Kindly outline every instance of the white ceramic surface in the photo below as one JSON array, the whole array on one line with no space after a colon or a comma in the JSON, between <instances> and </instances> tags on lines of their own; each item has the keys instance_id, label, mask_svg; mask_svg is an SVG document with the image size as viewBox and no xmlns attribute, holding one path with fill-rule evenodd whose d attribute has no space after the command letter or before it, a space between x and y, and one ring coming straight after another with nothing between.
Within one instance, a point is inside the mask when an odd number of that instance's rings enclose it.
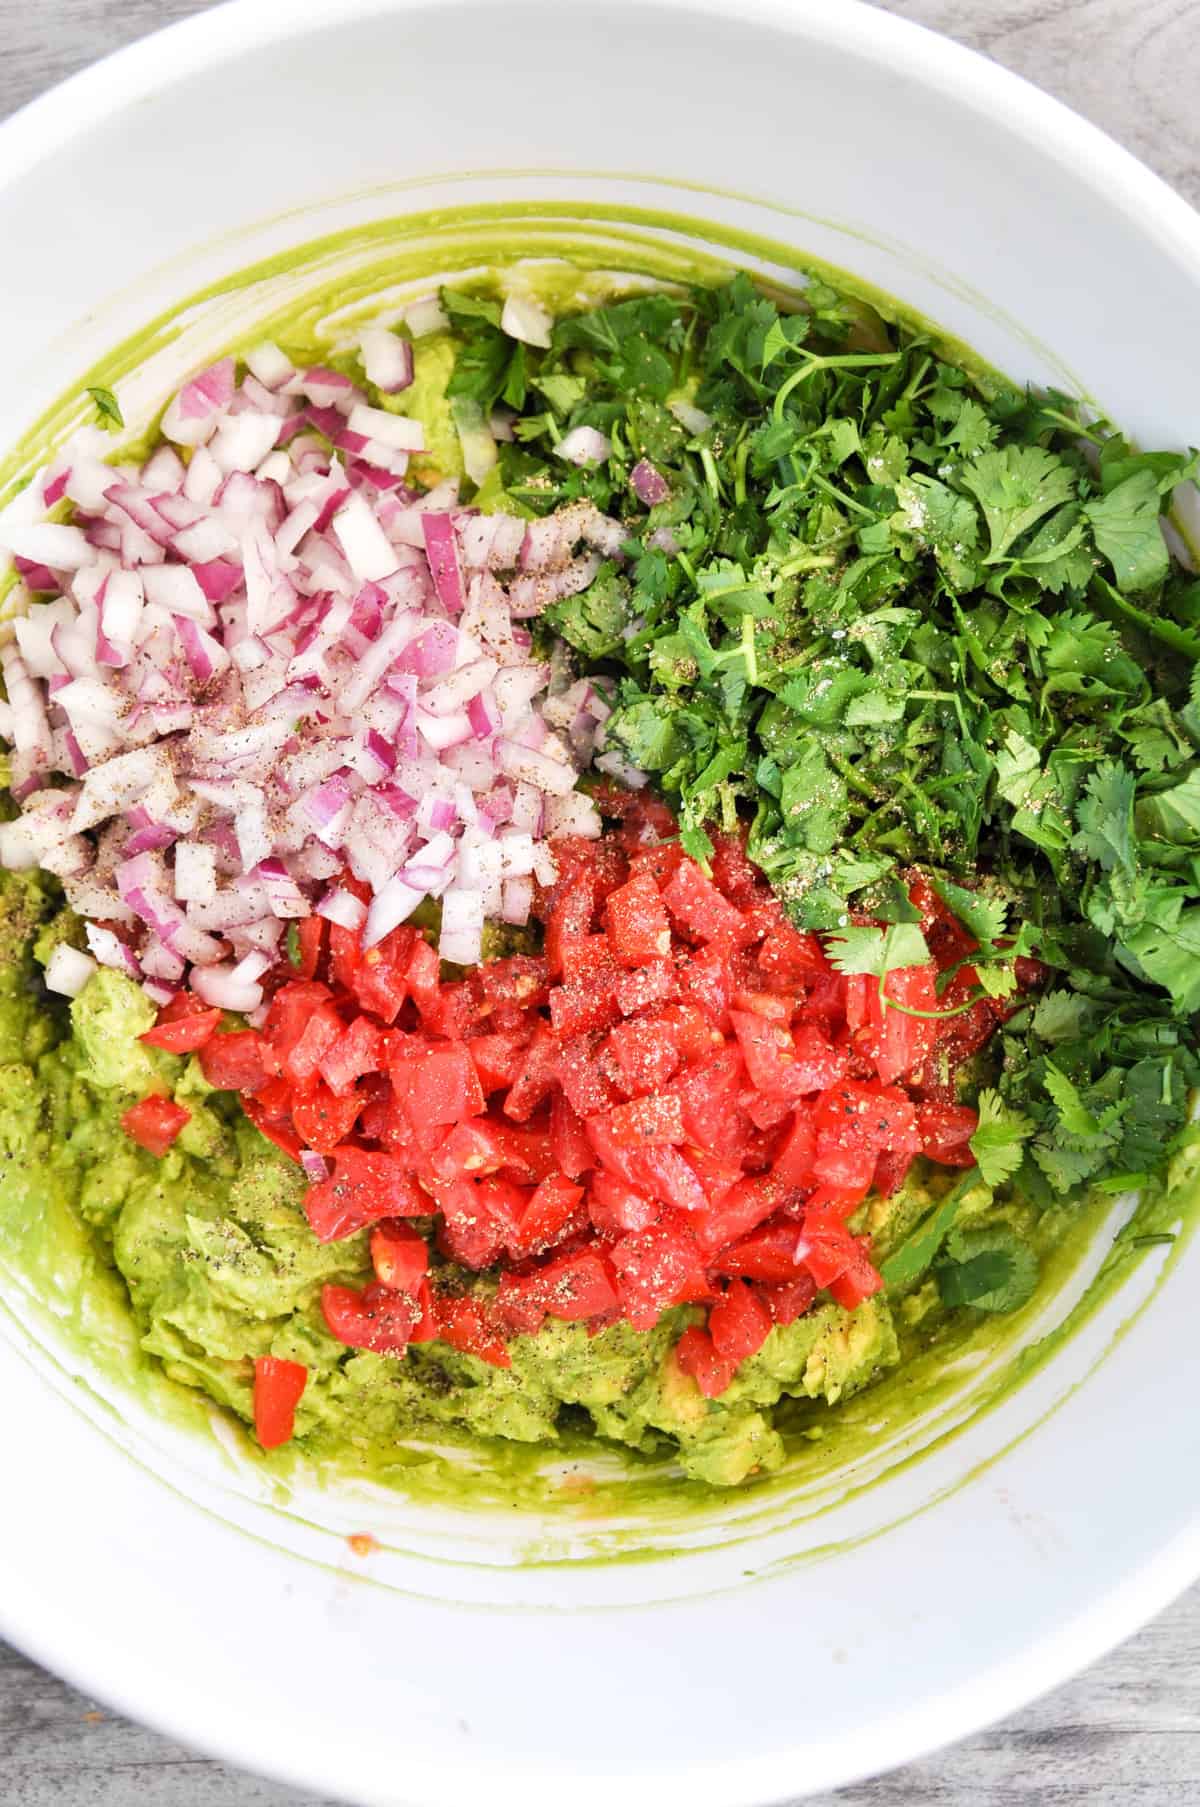
<instances>
[{"instance_id":1,"label":"white ceramic surface","mask_svg":"<svg viewBox=\"0 0 1200 1807\"><path fill-rule=\"evenodd\" d=\"M1200 1437L1193 1410L1200 1356L1189 1334L1200 1251L1188 1251L1140 1317L1156 1273L1147 1265L1063 1352L993 1414L969 1422L982 1374L964 1375L962 1401L912 1433L923 1458L900 1468L901 1448L765 1508L726 1500L688 1526L438 1514L361 1493L274 1495L215 1439L164 1429L80 1370L12 1275L0 1271L0 1376L8 1454L0 1497L0 1629L36 1656L124 1710L248 1765L360 1803L448 1807L482 1796L501 1807L557 1798L758 1807L895 1763L999 1715L1097 1655L1200 1572ZM947 43L856 4L658 0L245 1L172 29L74 80L1 128L0 456L92 361L165 308L274 251L399 213L484 201L670 211L784 240L896 293L1016 375L1083 388L1148 444L1197 439L1200 373L1181 358L1200 298L1200 220L1103 136L1011 77ZM121 397L136 418L186 366L296 286L291 277L201 307ZM348 1531L373 1530L383 1547L364 1560L345 1543ZM633 1540L656 1553L640 1563L604 1559Z\"/></svg>"}]
</instances>

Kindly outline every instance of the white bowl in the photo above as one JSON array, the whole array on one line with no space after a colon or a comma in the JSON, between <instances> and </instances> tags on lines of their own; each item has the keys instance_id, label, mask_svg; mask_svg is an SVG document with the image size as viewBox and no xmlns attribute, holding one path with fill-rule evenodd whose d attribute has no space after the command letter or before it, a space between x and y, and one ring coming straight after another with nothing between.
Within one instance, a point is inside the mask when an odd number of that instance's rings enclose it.
<instances>
[{"instance_id":1,"label":"white bowl","mask_svg":"<svg viewBox=\"0 0 1200 1807\"><path fill-rule=\"evenodd\" d=\"M82 1355L64 1301L0 1263L0 1375L9 1457L0 1496L0 1626L20 1646L119 1708L234 1761L355 1802L527 1807L529 1800L687 1799L698 1807L746 1807L847 1782L975 1729L1095 1658L1200 1573L1200 1430L1193 1407L1200 1376L1192 1300L1200 1253L1187 1245L1131 1271L1069 1339L985 1414L1001 1358L963 1372L950 1398L853 1466L690 1513L458 1513L342 1490L280 1489L204 1426L158 1421L107 1368ZM714 256L747 233L829 260L923 311L1015 376L1082 389L1148 445L1197 438L1200 368L1187 357L1200 296L1200 220L1099 132L984 60L850 0L503 0L246 0L174 27L73 80L0 128L0 243L5 247L0 447L23 446L5 481L80 415L82 383L112 378L135 425L185 368L321 277L399 289L470 256L544 250L572 234L616 267L665 267L687 236L648 216L686 213ZM350 236L249 287L235 284L154 330L141 374L87 373L130 333L256 260L335 232ZM380 260L374 222L486 202L508 210L464 249L431 222ZM1100 1258L1013 1330L1024 1345L1062 1316ZM349 1531L372 1531L380 1548L354 1555ZM789 261L759 248L744 255L761 268Z\"/></svg>"}]
</instances>

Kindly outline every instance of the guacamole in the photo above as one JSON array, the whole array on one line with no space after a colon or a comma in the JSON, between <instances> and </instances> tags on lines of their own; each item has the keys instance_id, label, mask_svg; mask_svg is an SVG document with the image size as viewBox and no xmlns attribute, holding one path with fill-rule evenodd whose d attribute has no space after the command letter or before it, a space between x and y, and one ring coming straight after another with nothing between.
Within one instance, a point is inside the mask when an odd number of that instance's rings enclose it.
<instances>
[{"instance_id":1,"label":"guacamole","mask_svg":"<svg viewBox=\"0 0 1200 1807\"><path fill-rule=\"evenodd\" d=\"M671 1352L690 1310L672 1311L648 1334L618 1324L590 1338L583 1324L554 1323L511 1344L512 1368L502 1370L441 1343L413 1346L404 1359L349 1350L328 1333L319 1294L326 1281L358 1286L371 1275L365 1234L327 1245L315 1240L302 1210L305 1175L246 1120L235 1098L209 1088L196 1062L146 1049L136 1038L154 1023L155 1011L132 980L108 969L97 973L69 1005L44 991L39 971L56 938L73 927L52 882L34 874L0 874L0 1247L13 1256L44 1238L78 1251L81 1231L93 1264L110 1270L141 1347L174 1383L201 1390L248 1425L253 1422L254 1359L268 1354L304 1364L311 1375L295 1423L300 1446L367 1468L406 1440L502 1439L552 1446L586 1414L599 1437L646 1454L675 1452L686 1475L713 1485L730 1485L781 1465L784 1451L773 1415L784 1393L835 1405L899 1359L889 1307L877 1298L848 1313L832 1303L773 1333L720 1400L706 1400ZM162 1087L188 1106L191 1120L162 1161L136 1146L121 1129L120 1114L149 1088Z\"/></svg>"}]
</instances>

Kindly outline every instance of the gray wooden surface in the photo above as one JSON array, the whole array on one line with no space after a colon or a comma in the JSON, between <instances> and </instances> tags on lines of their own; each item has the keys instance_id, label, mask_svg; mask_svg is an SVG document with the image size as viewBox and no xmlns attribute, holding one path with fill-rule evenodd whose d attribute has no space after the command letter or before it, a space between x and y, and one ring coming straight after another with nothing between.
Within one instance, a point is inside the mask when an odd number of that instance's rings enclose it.
<instances>
[{"instance_id":1,"label":"gray wooden surface","mask_svg":"<svg viewBox=\"0 0 1200 1807\"><path fill-rule=\"evenodd\" d=\"M822 1799L852 1807L1069 1807L1086 1800L1098 1807L1200 1807L1200 1588L1095 1669L1016 1717L925 1762ZM956 36L1024 74L1102 125L1200 205L1200 0L886 0L888 9ZM224 1767L110 1715L0 1644L0 1807L333 1807ZM125 41L204 8L200 0L0 0L0 115Z\"/></svg>"}]
</instances>

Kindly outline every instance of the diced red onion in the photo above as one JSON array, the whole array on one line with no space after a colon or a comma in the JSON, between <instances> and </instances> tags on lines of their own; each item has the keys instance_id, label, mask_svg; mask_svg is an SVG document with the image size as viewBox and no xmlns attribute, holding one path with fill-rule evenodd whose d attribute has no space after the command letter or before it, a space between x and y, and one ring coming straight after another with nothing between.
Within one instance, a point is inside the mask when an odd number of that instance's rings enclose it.
<instances>
[{"instance_id":1,"label":"diced red onion","mask_svg":"<svg viewBox=\"0 0 1200 1807\"><path fill-rule=\"evenodd\" d=\"M611 454L611 443L605 434L593 427L581 425L566 433L556 448L558 456L578 466L596 465L606 462Z\"/></svg>"},{"instance_id":2,"label":"diced red onion","mask_svg":"<svg viewBox=\"0 0 1200 1807\"><path fill-rule=\"evenodd\" d=\"M327 893L316 905L314 913L353 933L361 928L367 917L367 906L350 892L341 888L335 888Z\"/></svg>"},{"instance_id":3,"label":"diced red onion","mask_svg":"<svg viewBox=\"0 0 1200 1807\"><path fill-rule=\"evenodd\" d=\"M666 480L656 467L644 459L640 459L634 466L630 474L630 485L639 499L648 507L653 507L667 500L670 494L670 487Z\"/></svg>"}]
</instances>

